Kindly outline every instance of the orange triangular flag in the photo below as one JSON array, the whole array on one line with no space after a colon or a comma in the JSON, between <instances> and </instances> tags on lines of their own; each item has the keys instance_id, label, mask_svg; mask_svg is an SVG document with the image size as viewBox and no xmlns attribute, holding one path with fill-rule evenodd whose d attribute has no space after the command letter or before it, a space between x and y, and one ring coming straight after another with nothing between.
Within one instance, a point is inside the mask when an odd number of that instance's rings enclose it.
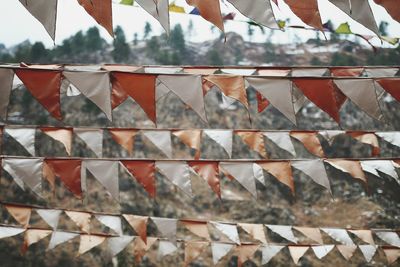
<instances>
[{"instance_id":1,"label":"orange triangular flag","mask_svg":"<svg viewBox=\"0 0 400 267\"><path fill-rule=\"evenodd\" d=\"M322 31L323 31L323 27L320 14L318 7L318 1L316 0L304 0L300 1L296 0L285 0L286 3L290 8L296 16L297 16L306 24Z\"/></svg>"},{"instance_id":2,"label":"orange triangular flag","mask_svg":"<svg viewBox=\"0 0 400 267\"><path fill-rule=\"evenodd\" d=\"M332 80L328 79L294 79L293 81L297 88L302 91L307 98L324 111L328 114L338 123L340 123L340 116L339 111L346 99L346 97L337 87Z\"/></svg>"},{"instance_id":3,"label":"orange triangular flag","mask_svg":"<svg viewBox=\"0 0 400 267\"><path fill-rule=\"evenodd\" d=\"M235 133L239 136L240 136L244 143L246 143L250 148L258 153L264 158L268 158L267 154L266 153L264 139L264 135L260 132L250 131L252 132L242 131L236 131Z\"/></svg>"},{"instance_id":4,"label":"orange triangular flag","mask_svg":"<svg viewBox=\"0 0 400 267\"><path fill-rule=\"evenodd\" d=\"M82 197L81 176L81 164L82 160L57 159L46 159L45 162L56 176L58 176L63 183L67 188L72 193L77 197L80 198Z\"/></svg>"},{"instance_id":5,"label":"orange triangular flag","mask_svg":"<svg viewBox=\"0 0 400 267\"><path fill-rule=\"evenodd\" d=\"M15 220L26 228L27 227L28 227L31 214L32 208L19 206L8 205L4 205L7 210Z\"/></svg>"},{"instance_id":6,"label":"orange triangular flag","mask_svg":"<svg viewBox=\"0 0 400 267\"><path fill-rule=\"evenodd\" d=\"M52 233L52 230L34 229L27 229L25 233L24 241L23 245L21 249L22 253L25 253L29 246L33 244L38 242L46 237Z\"/></svg>"},{"instance_id":7,"label":"orange triangular flag","mask_svg":"<svg viewBox=\"0 0 400 267\"><path fill-rule=\"evenodd\" d=\"M153 237L149 237L148 239L147 237L147 243L143 242L143 240L138 238L135 238L134 243L134 255L136 263L140 263L142 259L142 258L151 247L158 239Z\"/></svg>"},{"instance_id":8,"label":"orange triangular flag","mask_svg":"<svg viewBox=\"0 0 400 267\"><path fill-rule=\"evenodd\" d=\"M367 179L360 163L360 161L352 160L332 159L325 160L325 161L334 167L344 172L346 172L352 176L353 178L358 179L367 184Z\"/></svg>"},{"instance_id":9,"label":"orange triangular flag","mask_svg":"<svg viewBox=\"0 0 400 267\"><path fill-rule=\"evenodd\" d=\"M57 141L61 142L64 146L68 155L71 155L72 142L72 138L73 132L72 128L55 128L45 127L41 127L40 130L47 135Z\"/></svg>"},{"instance_id":10,"label":"orange triangular flag","mask_svg":"<svg viewBox=\"0 0 400 267\"><path fill-rule=\"evenodd\" d=\"M374 0L375 2L376 3L384 7L391 16L392 18L398 22L400 22L400 10L398 4L400 3L396 0Z\"/></svg>"},{"instance_id":11,"label":"orange triangular flag","mask_svg":"<svg viewBox=\"0 0 400 267\"><path fill-rule=\"evenodd\" d=\"M112 4L111 0L78 0L79 4L85 9L87 13L95 19L97 23L104 27L109 33L112 37L114 35L113 33L112 10Z\"/></svg>"},{"instance_id":12,"label":"orange triangular flag","mask_svg":"<svg viewBox=\"0 0 400 267\"><path fill-rule=\"evenodd\" d=\"M154 161L144 161L126 160L120 161L123 165L132 175L144 188L152 198L155 198L156 194L156 190L155 169L155 165Z\"/></svg>"},{"instance_id":13,"label":"orange triangular flag","mask_svg":"<svg viewBox=\"0 0 400 267\"><path fill-rule=\"evenodd\" d=\"M120 105L124 101L130 96L137 102L147 115L150 120L156 123L156 96L155 91L156 75L142 74L138 74L119 72L112 72L112 84L113 82L112 91L112 107L113 109Z\"/></svg>"},{"instance_id":14,"label":"orange triangular flag","mask_svg":"<svg viewBox=\"0 0 400 267\"><path fill-rule=\"evenodd\" d=\"M196 7L199 11L200 15L206 20L210 22L216 26L223 32L224 32L224 26L222 17L221 13L220 2L219 0L186 0L187 3L192 6Z\"/></svg>"},{"instance_id":15,"label":"orange triangular flag","mask_svg":"<svg viewBox=\"0 0 400 267\"><path fill-rule=\"evenodd\" d=\"M50 186L52 191L54 192L55 190L55 175L53 171L48 164L44 161L42 167L43 165L42 174L43 172L43 177L47 180Z\"/></svg>"},{"instance_id":16,"label":"orange triangular flag","mask_svg":"<svg viewBox=\"0 0 400 267\"><path fill-rule=\"evenodd\" d=\"M400 79L396 79L379 79L375 81L378 82L386 92L387 92L394 98L398 101L400 101L400 94L399 85ZM399 11L400 9L400 8L396 7ZM395 4L398 5L398 2Z\"/></svg>"},{"instance_id":17,"label":"orange triangular flag","mask_svg":"<svg viewBox=\"0 0 400 267\"><path fill-rule=\"evenodd\" d=\"M236 250L238 255L238 267L241 267L243 263L249 260L251 260L254 254L258 249L260 245L248 244L243 244L238 246L237 246Z\"/></svg>"},{"instance_id":18,"label":"orange triangular flag","mask_svg":"<svg viewBox=\"0 0 400 267\"><path fill-rule=\"evenodd\" d=\"M286 161L281 161L283 162L268 162L256 163L259 165L265 170L276 178L278 179L278 181L284 184L290 188L293 195L295 195L295 188L291 165L290 162Z\"/></svg>"},{"instance_id":19,"label":"orange triangular flag","mask_svg":"<svg viewBox=\"0 0 400 267\"><path fill-rule=\"evenodd\" d=\"M207 242L186 242L185 245L185 253L184 266L187 266L193 261L200 256L209 243Z\"/></svg>"},{"instance_id":20,"label":"orange triangular flag","mask_svg":"<svg viewBox=\"0 0 400 267\"><path fill-rule=\"evenodd\" d=\"M317 156L322 158L326 156L323 150L320 142L317 136L317 132L310 132L292 131L291 133L290 131L290 136L301 142L308 151L313 154Z\"/></svg>"},{"instance_id":21,"label":"orange triangular flag","mask_svg":"<svg viewBox=\"0 0 400 267\"><path fill-rule=\"evenodd\" d=\"M377 136L376 137L375 133L371 133L352 131L351 133L350 131L346 133L349 135L353 138L365 144L371 145L372 147L372 156L377 156L380 154L380 150L379 143Z\"/></svg>"},{"instance_id":22,"label":"orange triangular flag","mask_svg":"<svg viewBox=\"0 0 400 267\"><path fill-rule=\"evenodd\" d=\"M181 130L179 131L173 131L172 134L179 138L183 143L192 149L196 151L195 155L195 159L199 159L200 155L201 149L200 150L201 142L202 130Z\"/></svg>"},{"instance_id":23,"label":"orange triangular flag","mask_svg":"<svg viewBox=\"0 0 400 267\"><path fill-rule=\"evenodd\" d=\"M206 239L207 240L211 240L209 233L207 221L200 221L184 220L180 220L180 221L189 231L198 236Z\"/></svg>"},{"instance_id":24,"label":"orange triangular flag","mask_svg":"<svg viewBox=\"0 0 400 267\"><path fill-rule=\"evenodd\" d=\"M114 129L109 129L109 131L114 141L115 141L130 153L131 156L133 152L134 141L133 137L137 134L138 130L124 129L116 128Z\"/></svg>"},{"instance_id":25,"label":"orange triangular flag","mask_svg":"<svg viewBox=\"0 0 400 267\"><path fill-rule=\"evenodd\" d=\"M188 162L190 167L201 177L205 180L206 180L209 185L213 191L217 194L220 199L221 197L221 193L219 175L219 162L209 161L190 161L192 162Z\"/></svg>"},{"instance_id":26,"label":"orange triangular flag","mask_svg":"<svg viewBox=\"0 0 400 267\"><path fill-rule=\"evenodd\" d=\"M29 91L38 101L52 116L58 120L62 120L60 101L60 96L61 78L62 76L60 71L48 70L26 69L16 69L15 72L16 74L21 80Z\"/></svg>"},{"instance_id":27,"label":"orange triangular flag","mask_svg":"<svg viewBox=\"0 0 400 267\"><path fill-rule=\"evenodd\" d=\"M125 219L132 227L139 236L144 242L145 243L147 243L147 227L148 217L146 216L139 216L133 215L123 214L123 216Z\"/></svg>"}]
</instances>

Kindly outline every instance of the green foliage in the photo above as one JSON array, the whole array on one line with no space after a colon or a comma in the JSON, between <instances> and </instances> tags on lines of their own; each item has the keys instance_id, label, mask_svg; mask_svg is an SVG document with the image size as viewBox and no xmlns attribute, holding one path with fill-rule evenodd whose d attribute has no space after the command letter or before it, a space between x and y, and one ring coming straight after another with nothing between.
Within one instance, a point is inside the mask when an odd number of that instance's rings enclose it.
<instances>
[{"instance_id":1,"label":"green foliage","mask_svg":"<svg viewBox=\"0 0 400 267\"><path fill-rule=\"evenodd\" d=\"M89 29L88 28L85 39L85 46L87 49L96 50L96 51L102 49L104 40L101 37L99 31L97 27L93 27Z\"/></svg>"},{"instance_id":2,"label":"green foliage","mask_svg":"<svg viewBox=\"0 0 400 267\"><path fill-rule=\"evenodd\" d=\"M115 30L114 29L115 38L113 42L114 50L113 48L112 55L115 62L120 63L129 58L130 54L130 49L128 43L127 45L125 34L123 30L120 26L117 26Z\"/></svg>"},{"instance_id":3,"label":"green foliage","mask_svg":"<svg viewBox=\"0 0 400 267\"><path fill-rule=\"evenodd\" d=\"M218 51L214 49L213 49L209 51L207 57L210 65L217 66L225 65L224 64L223 60L220 56Z\"/></svg>"},{"instance_id":4,"label":"green foliage","mask_svg":"<svg viewBox=\"0 0 400 267\"><path fill-rule=\"evenodd\" d=\"M335 66L352 66L359 65L357 59L352 56L347 54L337 52L333 54L330 65Z\"/></svg>"},{"instance_id":5,"label":"green foliage","mask_svg":"<svg viewBox=\"0 0 400 267\"><path fill-rule=\"evenodd\" d=\"M144 29L144 39L147 39L152 31L152 28L150 23L148 22L146 22Z\"/></svg>"}]
</instances>

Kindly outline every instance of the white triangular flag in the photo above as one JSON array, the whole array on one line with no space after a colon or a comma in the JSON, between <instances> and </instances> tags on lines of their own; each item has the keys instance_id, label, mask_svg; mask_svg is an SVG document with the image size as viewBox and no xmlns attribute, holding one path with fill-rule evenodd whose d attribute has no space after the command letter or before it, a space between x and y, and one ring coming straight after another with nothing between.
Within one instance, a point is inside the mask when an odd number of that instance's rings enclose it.
<instances>
[{"instance_id":1,"label":"white triangular flag","mask_svg":"<svg viewBox=\"0 0 400 267\"><path fill-rule=\"evenodd\" d=\"M261 264L264 265L268 263L272 258L282 250L285 246L271 245L264 245L262 246L261 247L262 255L262 259Z\"/></svg>"},{"instance_id":2,"label":"white triangular flag","mask_svg":"<svg viewBox=\"0 0 400 267\"><path fill-rule=\"evenodd\" d=\"M213 260L213 264L215 265L225 256L232 250L234 246L233 244L230 244L213 242L211 244L212 256Z\"/></svg>"},{"instance_id":3,"label":"white triangular flag","mask_svg":"<svg viewBox=\"0 0 400 267\"><path fill-rule=\"evenodd\" d=\"M202 79L200 75L186 75L182 76L172 75L159 75L157 79L163 83L166 87L179 97L182 101L193 109L200 117L203 121L207 123L202 86Z\"/></svg>"},{"instance_id":4,"label":"white triangular flag","mask_svg":"<svg viewBox=\"0 0 400 267\"><path fill-rule=\"evenodd\" d=\"M354 243L353 241L348 234L348 233L345 229L329 228L322 228L320 229L329 235L329 236L338 242L339 242L345 245L354 245Z\"/></svg>"},{"instance_id":5,"label":"white triangular flag","mask_svg":"<svg viewBox=\"0 0 400 267\"><path fill-rule=\"evenodd\" d=\"M292 226L280 225L266 225L270 230L279 235L285 239L290 241L297 244L298 240L294 235L292 230Z\"/></svg>"},{"instance_id":6,"label":"white triangular flag","mask_svg":"<svg viewBox=\"0 0 400 267\"><path fill-rule=\"evenodd\" d=\"M89 170L92 174L106 189L111 195L113 197L117 200L119 200L119 183L118 170L119 162L110 160L83 160L82 163L82 171L81 180L86 182L85 169ZM86 189L86 185L81 188Z\"/></svg>"},{"instance_id":7,"label":"white triangular flag","mask_svg":"<svg viewBox=\"0 0 400 267\"><path fill-rule=\"evenodd\" d=\"M169 158L172 158L172 146L171 135L170 131L147 130L146 130L147 131L142 130L144 131L141 131L146 138L147 138L159 149Z\"/></svg>"},{"instance_id":8,"label":"white triangular flag","mask_svg":"<svg viewBox=\"0 0 400 267\"><path fill-rule=\"evenodd\" d=\"M66 232L58 231L54 231L51 236L51 238L48 246L48 250L54 249L56 246L66 242L80 235L77 233Z\"/></svg>"},{"instance_id":9,"label":"white triangular flag","mask_svg":"<svg viewBox=\"0 0 400 267\"><path fill-rule=\"evenodd\" d=\"M78 251L78 255L81 255L85 253L104 242L106 239L106 237L102 236L95 235L91 235L81 234L80 237L80 243Z\"/></svg>"},{"instance_id":10,"label":"white triangular flag","mask_svg":"<svg viewBox=\"0 0 400 267\"><path fill-rule=\"evenodd\" d=\"M45 222L54 230L56 230L58 225L60 215L62 212L61 210L49 209L37 209L36 211Z\"/></svg>"},{"instance_id":11,"label":"white triangular flag","mask_svg":"<svg viewBox=\"0 0 400 267\"><path fill-rule=\"evenodd\" d=\"M54 42L55 40L56 26L57 14L57 10L58 0L20 0L21 4L42 24Z\"/></svg>"},{"instance_id":12,"label":"white triangular flag","mask_svg":"<svg viewBox=\"0 0 400 267\"><path fill-rule=\"evenodd\" d=\"M111 254L113 257L118 254L130 244L134 238L133 236L128 236L122 235L124 236L115 237L111 237L107 238L107 244L109 251L110 249Z\"/></svg>"},{"instance_id":13,"label":"white triangular flag","mask_svg":"<svg viewBox=\"0 0 400 267\"><path fill-rule=\"evenodd\" d=\"M160 261L164 256L170 255L174 253L178 249L176 245L172 242L163 240L160 240L159 243L158 251L157 256Z\"/></svg>"},{"instance_id":14,"label":"white triangular flag","mask_svg":"<svg viewBox=\"0 0 400 267\"><path fill-rule=\"evenodd\" d=\"M364 256L364 257L368 263L371 261L375 254L377 249L377 246L375 245L360 245L358 246L360 250Z\"/></svg>"},{"instance_id":15,"label":"white triangular flag","mask_svg":"<svg viewBox=\"0 0 400 267\"><path fill-rule=\"evenodd\" d=\"M11 91L13 86L14 72L12 69L0 68L0 95L2 96L0 99L0 119L6 120L7 116L7 112L10 98Z\"/></svg>"},{"instance_id":16,"label":"white triangular flag","mask_svg":"<svg viewBox=\"0 0 400 267\"><path fill-rule=\"evenodd\" d=\"M316 160L305 160L293 161L292 164L293 167L303 172L310 177L313 181L322 186L326 188L332 194L330 183L329 179L327 175L323 160L319 159L314 159Z\"/></svg>"},{"instance_id":17,"label":"white triangular flag","mask_svg":"<svg viewBox=\"0 0 400 267\"><path fill-rule=\"evenodd\" d=\"M35 135L36 129L32 128L14 128L4 127L4 132L11 136L14 139L20 144L33 156L35 156Z\"/></svg>"},{"instance_id":18,"label":"white triangular flag","mask_svg":"<svg viewBox=\"0 0 400 267\"><path fill-rule=\"evenodd\" d=\"M275 144L282 149L290 153L291 155L296 156L296 154L295 149L291 140L289 132L263 132L264 136L265 136L269 139Z\"/></svg>"},{"instance_id":19,"label":"white triangular flag","mask_svg":"<svg viewBox=\"0 0 400 267\"><path fill-rule=\"evenodd\" d=\"M315 254L318 259L321 259L325 257L335 246L336 245L320 245L318 246L313 246L311 247Z\"/></svg>"},{"instance_id":20,"label":"white triangular flag","mask_svg":"<svg viewBox=\"0 0 400 267\"><path fill-rule=\"evenodd\" d=\"M246 0L227 0L244 15L249 18L253 20L257 23L264 26L275 29L279 28L277 24L271 4L270 0L253 0L251 4Z\"/></svg>"},{"instance_id":21,"label":"white triangular flag","mask_svg":"<svg viewBox=\"0 0 400 267\"><path fill-rule=\"evenodd\" d=\"M190 175L190 168L186 162L178 161L156 161L156 167L164 176L185 193L189 196L193 197L191 182Z\"/></svg>"},{"instance_id":22,"label":"white triangular flag","mask_svg":"<svg viewBox=\"0 0 400 267\"><path fill-rule=\"evenodd\" d=\"M22 233L27 229L23 228L20 228L12 227L0 226L0 239L1 239L14 236Z\"/></svg>"},{"instance_id":23,"label":"white triangular flag","mask_svg":"<svg viewBox=\"0 0 400 267\"><path fill-rule=\"evenodd\" d=\"M39 158L34 159L32 158L23 159L15 158L4 158L2 161L2 165L3 169L9 173L21 189L25 190L25 184L36 194L41 197L42 185L42 169L43 159Z\"/></svg>"},{"instance_id":24,"label":"white triangular flag","mask_svg":"<svg viewBox=\"0 0 400 267\"><path fill-rule=\"evenodd\" d=\"M384 68L365 68L364 73L369 77L373 77L371 78L378 77L392 77L396 76L396 75L399 70L399 68L390 68L386 67Z\"/></svg>"},{"instance_id":25,"label":"white triangular flag","mask_svg":"<svg viewBox=\"0 0 400 267\"><path fill-rule=\"evenodd\" d=\"M122 229L121 217L117 216L105 215L95 215L95 218L101 222L103 224L114 231L120 236L123 236Z\"/></svg>"},{"instance_id":26,"label":"white triangular flag","mask_svg":"<svg viewBox=\"0 0 400 267\"><path fill-rule=\"evenodd\" d=\"M325 140L327 140L330 145L332 145L334 138L340 135L345 133L345 131L341 130L322 130L324 131L319 131L318 134L322 136Z\"/></svg>"},{"instance_id":27,"label":"white triangular flag","mask_svg":"<svg viewBox=\"0 0 400 267\"><path fill-rule=\"evenodd\" d=\"M400 132L376 132L375 134L387 142L388 142L395 146L400 147Z\"/></svg>"},{"instance_id":28,"label":"white triangular flag","mask_svg":"<svg viewBox=\"0 0 400 267\"><path fill-rule=\"evenodd\" d=\"M232 241L236 243L236 244L240 244L240 241L238 232L237 227L235 224L221 223L215 222L211 222L212 225L218 230L222 233Z\"/></svg>"},{"instance_id":29,"label":"white triangular flag","mask_svg":"<svg viewBox=\"0 0 400 267\"><path fill-rule=\"evenodd\" d=\"M374 83L373 79L335 79L334 82L343 93L356 105L370 116L376 120L380 120L383 116L378 101Z\"/></svg>"},{"instance_id":30,"label":"white triangular flag","mask_svg":"<svg viewBox=\"0 0 400 267\"><path fill-rule=\"evenodd\" d=\"M158 21L167 33L168 36L170 31L169 12L169 1L167 0L159 0L155 1L151 0L136 0L136 1L141 7Z\"/></svg>"},{"instance_id":31,"label":"white triangular flag","mask_svg":"<svg viewBox=\"0 0 400 267\"><path fill-rule=\"evenodd\" d=\"M399 178L395 168L391 160L364 160L360 161L362 169L365 171L380 177L379 173L376 171L379 171L395 179L395 180L399 182Z\"/></svg>"},{"instance_id":32,"label":"white triangular flag","mask_svg":"<svg viewBox=\"0 0 400 267\"><path fill-rule=\"evenodd\" d=\"M393 246L400 247L400 239L397 233L393 232L387 232L382 231L380 232L378 231L374 233L380 238L380 239Z\"/></svg>"},{"instance_id":33,"label":"white triangular flag","mask_svg":"<svg viewBox=\"0 0 400 267\"><path fill-rule=\"evenodd\" d=\"M104 112L107 117L110 121L112 120L111 97L111 86L109 74L108 72L99 71L95 72L82 72L64 71L63 74L65 77L89 99Z\"/></svg>"},{"instance_id":34,"label":"white triangular flag","mask_svg":"<svg viewBox=\"0 0 400 267\"><path fill-rule=\"evenodd\" d=\"M79 138L83 140L90 149L94 152L96 156L100 158L102 157L103 143L103 130L101 129L94 129L78 128L74 128L74 132Z\"/></svg>"},{"instance_id":35,"label":"white triangular flag","mask_svg":"<svg viewBox=\"0 0 400 267\"><path fill-rule=\"evenodd\" d=\"M255 179L265 186L266 185L265 183L265 179L263 171L263 168L259 165L257 163L253 163L253 172Z\"/></svg>"},{"instance_id":36,"label":"white triangular flag","mask_svg":"<svg viewBox=\"0 0 400 267\"><path fill-rule=\"evenodd\" d=\"M203 130L203 133L220 145L227 153L229 156L230 159L232 155L232 146L233 132L230 130Z\"/></svg>"},{"instance_id":37,"label":"white triangular flag","mask_svg":"<svg viewBox=\"0 0 400 267\"><path fill-rule=\"evenodd\" d=\"M292 70L291 75L293 77L320 77L325 76L323 75L329 71L329 69L327 68L296 68Z\"/></svg>"},{"instance_id":38,"label":"white triangular flag","mask_svg":"<svg viewBox=\"0 0 400 267\"><path fill-rule=\"evenodd\" d=\"M161 233L164 237L168 238L171 242L176 243L176 239L177 225L178 220L177 219L163 218L155 217L151 217L152 220L157 227L157 228Z\"/></svg>"},{"instance_id":39,"label":"white triangular flag","mask_svg":"<svg viewBox=\"0 0 400 267\"><path fill-rule=\"evenodd\" d=\"M247 190L251 193L254 198L257 198L257 194L256 187L254 171L253 167L253 163L238 162L232 163L234 162L220 162L219 166L227 172L233 177Z\"/></svg>"},{"instance_id":40,"label":"white triangular flag","mask_svg":"<svg viewBox=\"0 0 400 267\"><path fill-rule=\"evenodd\" d=\"M246 78L250 85L253 87L261 94L279 111L294 124L296 124L296 117L293 103L292 98L292 81L285 79L277 79L259 78L255 78Z\"/></svg>"}]
</instances>

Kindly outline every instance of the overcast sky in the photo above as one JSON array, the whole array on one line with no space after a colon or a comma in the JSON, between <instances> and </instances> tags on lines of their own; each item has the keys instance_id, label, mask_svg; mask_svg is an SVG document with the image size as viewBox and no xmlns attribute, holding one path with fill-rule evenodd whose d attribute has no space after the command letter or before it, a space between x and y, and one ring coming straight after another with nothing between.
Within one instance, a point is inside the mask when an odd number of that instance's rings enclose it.
<instances>
[{"instance_id":1,"label":"overcast sky","mask_svg":"<svg viewBox=\"0 0 400 267\"><path fill-rule=\"evenodd\" d=\"M35 20L19 2L18 0L0 0L0 9L2 14L0 17L1 28L0 29L0 43L10 46L21 42L28 39L32 42L41 41L48 47L53 47L53 42L39 22ZM56 39L56 44L62 43L62 40L70 36L80 30L86 30L90 27L97 25L95 21L86 13L76 0L59 0ZM114 26L120 25L124 29L128 40L132 40L136 31L141 37L146 20L152 24L153 32L156 34L162 33L162 29L155 19L154 19L142 9L136 7L113 4L113 12ZM213 35L210 30L210 24L197 16L182 14L171 13L171 27L179 22L185 30L190 20L194 22L195 34L191 37L191 41L203 41L217 37L219 34L216 29ZM325 22L330 18L336 27L343 22L351 22L351 27L354 32L368 34L373 34L357 23L351 21L347 16L326 0L318 0L319 2L322 20ZM381 6L376 5L372 0L369 0L373 8L374 13L378 23L383 20L390 22L389 31L392 36L400 37L400 24L394 21ZM293 38L295 34L304 39L315 36L315 32L300 30L291 30L287 32L274 31L273 41L281 43L288 42L289 38ZM292 25L304 25L299 19L292 14L282 0L280 0L280 10L275 9L275 13L279 19L290 18ZM226 31L234 31L247 38L247 23L229 21L225 23ZM262 35L256 29L253 41L264 41L266 37ZM101 29L101 35L108 41L112 40L104 29ZM225 13L232 11L231 6L222 4L222 8ZM184 5L184 0L176 0L175 3ZM243 20L247 19L239 15L236 19ZM375 44L380 45L379 40L375 40Z\"/></svg>"}]
</instances>

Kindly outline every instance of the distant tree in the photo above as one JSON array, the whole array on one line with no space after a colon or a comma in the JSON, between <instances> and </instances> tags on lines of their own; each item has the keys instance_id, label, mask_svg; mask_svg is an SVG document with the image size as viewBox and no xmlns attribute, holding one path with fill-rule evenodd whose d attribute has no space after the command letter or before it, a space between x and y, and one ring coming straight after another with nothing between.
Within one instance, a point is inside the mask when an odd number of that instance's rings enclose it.
<instances>
[{"instance_id":1,"label":"distant tree","mask_svg":"<svg viewBox=\"0 0 400 267\"><path fill-rule=\"evenodd\" d=\"M265 62L270 63L270 62L274 62L277 58L275 51L275 48L273 44L267 41L264 45L264 58Z\"/></svg>"},{"instance_id":2,"label":"distant tree","mask_svg":"<svg viewBox=\"0 0 400 267\"><path fill-rule=\"evenodd\" d=\"M207 56L209 64L211 65L218 66L224 65L223 60L220 55L218 51L215 49L213 49L209 51Z\"/></svg>"},{"instance_id":3,"label":"distant tree","mask_svg":"<svg viewBox=\"0 0 400 267\"><path fill-rule=\"evenodd\" d=\"M342 53L337 52L332 55L332 56L330 65L335 66L352 66L359 65L357 61L353 56Z\"/></svg>"},{"instance_id":4,"label":"distant tree","mask_svg":"<svg viewBox=\"0 0 400 267\"><path fill-rule=\"evenodd\" d=\"M381 21L379 25L379 32L381 36L388 36L388 27L389 23L385 21Z\"/></svg>"},{"instance_id":5,"label":"distant tree","mask_svg":"<svg viewBox=\"0 0 400 267\"><path fill-rule=\"evenodd\" d=\"M44 63L48 62L49 55L49 51L47 50L42 42L35 42L32 46L30 52L30 61L36 63Z\"/></svg>"},{"instance_id":6,"label":"distant tree","mask_svg":"<svg viewBox=\"0 0 400 267\"><path fill-rule=\"evenodd\" d=\"M248 34L250 42L251 41L252 41L254 33L254 30L252 25L250 24L248 24L247 34Z\"/></svg>"},{"instance_id":7,"label":"distant tree","mask_svg":"<svg viewBox=\"0 0 400 267\"><path fill-rule=\"evenodd\" d=\"M102 48L103 44L103 40L100 35L99 31L97 27L92 27L87 30L85 38L86 48L88 51L99 50Z\"/></svg>"},{"instance_id":8,"label":"distant tree","mask_svg":"<svg viewBox=\"0 0 400 267\"><path fill-rule=\"evenodd\" d=\"M117 26L114 31L115 37L113 43L114 48L112 52L112 54L114 61L119 63L122 62L128 58L130 54L130 49L128 43L127 45L125 34L123 30L120 26Z\"/></svg>"},{"instance_id":9,"label":"distant tree","mask_svg":"<svg viewBox=\"0 0 400 267\"><path fill-rule=\"evenodd\" d=\"M186 52L186 47L184 35L183 30L180 24L176 24L170 34L170 41L172 49L173 49L183 54L187 53Z\"/></svg>"},{"instance_id":10,"label":"distant tree","mask_svg":"<svg viewBox=\"0 0 400 267\"><path fill-rule=\"evenodd\" d=\"M85 38L81 30L72 37L70 42L71 48L71 52L74 54L78 54L84 51L86 47L85 44Z\"/></svg>"},{"instance_id":11,"label":"distant tree","mask_svg":"<svg viewBox=\"0 0 400 267\"><path fill-rule=\"evenodd\" d=\"M192 20L190 20L188 25L188 29L187 32L188 30L188 35L189 39L192 37L194 29L194 25Z\"/></svg>"},{"instance_id":12,"label":"distant tree","mask_svg":"<svg viewBox=\"0 0 400 267\"><path fill-rule=\"evenodd\" d=\"M134 34L133 43L134 46L137 46L138 42L138 33L135 32Z\"/></svg>"},{"instance_id":13,"label":"distant tree","mask_svg":"<svg viewBox=\"0 0 400 267\"><path fill-rule=\"evenodd\" d=\"M153 57L157 54L160 49L160 45L157 37L153 36L150 40L146 41L146 50L147 56L152 57Z\"/></svg>"},{"instance_id":14,"label":"distant tree","mask_svg":"<svg viewBox=\"0 0 400 267\"><path fill-rule=\"evenodd\" d=\"M310 65L315 66L319 66L323 65L323 64L319 58L317 57L313 57L310 62Z\"/></svg>"},{"instance_id":15,"label":"distant tree","mask_svg":"<svg viewBox=\"0 0 400 267\"><path fill-rule=\"evenodd\" d=\"M148 22L145 23L144 32L144 39L147 39L151 33L152 32L152 28L150 23Z\"/></svg>"},{"instance_id":16,"label":"distant tree","mask_svg":"<svg viewBox=\"0 0 400 267\"><path fill-rule=\"evenodd\" d=\"M22 61L30 62L31 60L30 56L31 54L31 44L28 42L23 42L17 46L14 57L14 61L19 62L24 62Z\"/></svg>"}]
</instances>

